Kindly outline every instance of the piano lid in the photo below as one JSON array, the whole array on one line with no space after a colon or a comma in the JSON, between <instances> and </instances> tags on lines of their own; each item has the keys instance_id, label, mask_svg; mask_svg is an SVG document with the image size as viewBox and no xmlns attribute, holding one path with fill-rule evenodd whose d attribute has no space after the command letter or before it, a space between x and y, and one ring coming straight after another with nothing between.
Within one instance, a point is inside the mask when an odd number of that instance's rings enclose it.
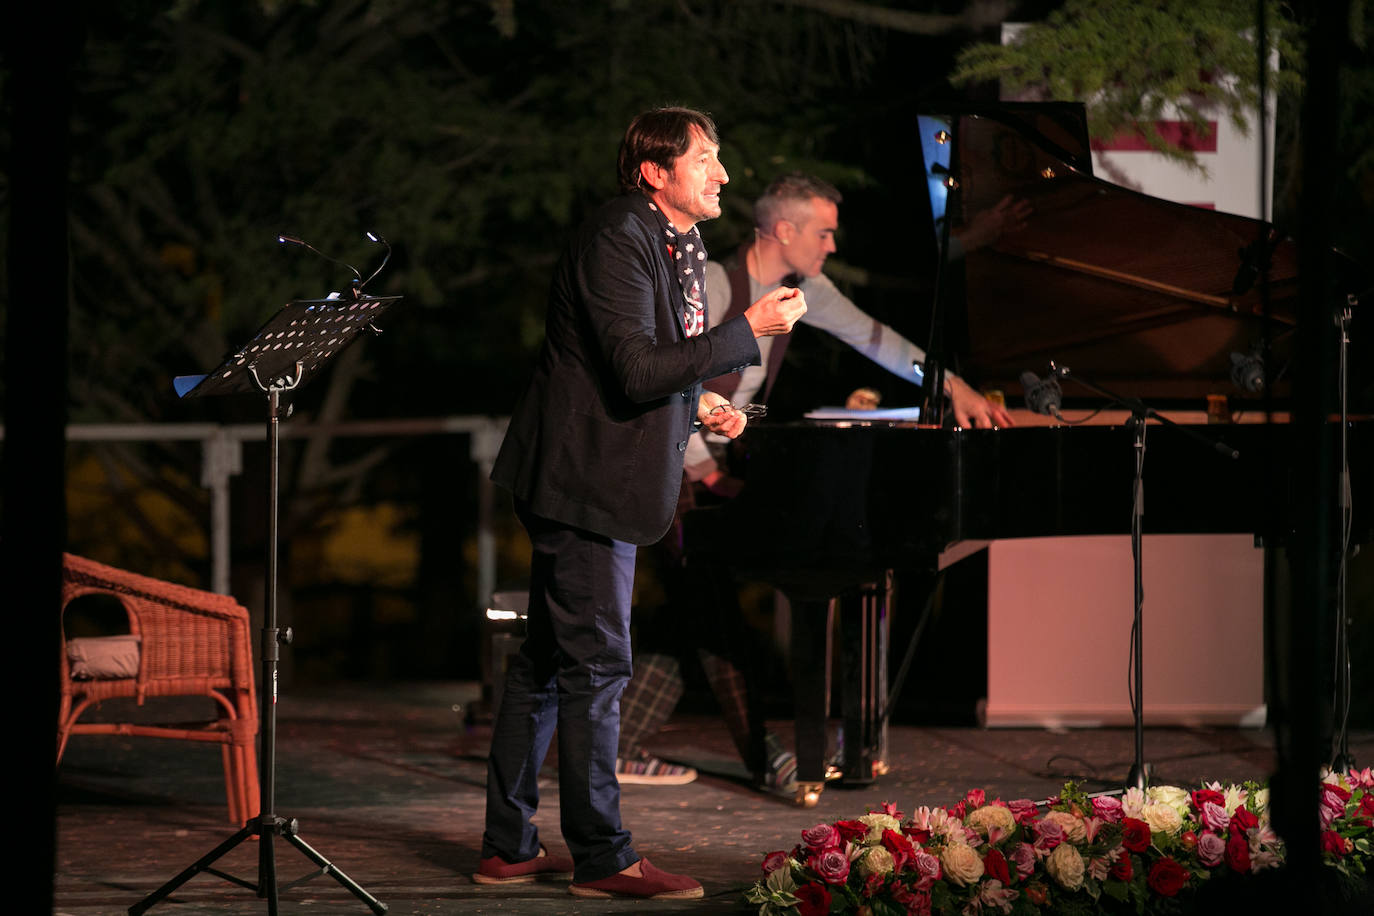
<instances>
[{"instance_id":1,"label":"piano lid","mask_svg":"<svg viewBox=\"0 0 1374 916\"><path fill-rule=\"evenodd\" d=\"M1082 105L1018 103L919 117L923 153L933 176L931 202L937 224L947 205L955 234L1008 194L1034 208L1023 225L964 255L968 352L962 354L962 371L984 385L1017 392L1022 371L1043 374L1051 360L1123 393L1142 397L1199 399L1211 392L1240 394L1230 381L1231 353L1245 354L1262 341L1281 344L1292 324L1297 291L1296 250L1287 240L1265 246L1272 227L1261 221L1154 198L1093 177ZM1246 276L1247 256L1271 248L1268 321L1258 282ZM955 182L944 201L945 168Z\"/></svg>"}]
</instances>

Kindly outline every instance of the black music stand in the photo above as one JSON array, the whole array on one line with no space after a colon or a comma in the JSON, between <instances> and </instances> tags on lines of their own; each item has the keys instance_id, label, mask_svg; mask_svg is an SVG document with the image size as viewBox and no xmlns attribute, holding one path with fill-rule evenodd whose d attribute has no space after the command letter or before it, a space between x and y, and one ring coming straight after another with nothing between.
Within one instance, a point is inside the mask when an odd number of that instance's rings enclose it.
<instances>
[{"instance_id":1,"label":"black music stand","mask_svg":"<svg viewBox=\"0 0 1374 916\"><path fill-rule=\"evenodd\" d=\"M280 643L291 641L291 631L277 629L277 553L279 426L282 393L294 390L313 377L364 328L380 333L374 322L401 297L371 297L354 293L352 298L291 301L257 331L252 340L208 375L177 377L173 386L181 398L260 392L268 396L267 438L269 465L265 614L261 651L262 679L260 686L260 814L232 836L128 910L130 916L142 914L200 872L208 872L266 897L270 916L278 913L278 888L273 836L281 835L320 869L290 884L294 884L328 873L379 916L389 909L298 836L298 821L277 815L274 808L277 671ZM260 838L258 881L254 883L213 868L212 863L255 834Z\"/></svg>"}]
</instances>

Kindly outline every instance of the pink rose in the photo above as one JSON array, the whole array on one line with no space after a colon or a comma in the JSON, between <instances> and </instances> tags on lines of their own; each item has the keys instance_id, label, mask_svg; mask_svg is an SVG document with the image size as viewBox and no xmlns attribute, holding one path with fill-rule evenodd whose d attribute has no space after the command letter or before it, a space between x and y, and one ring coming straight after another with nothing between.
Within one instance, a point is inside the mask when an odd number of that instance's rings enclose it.
<instances>
[{"instance_id":1,"label":"pink rose","mask_svg":"<svg viewBox=\"0 0 1374 916\"><path fill-rule=\"evenodd\" d=\"M802 840L807 848L817 852L840 846L843 841L839 831L832 825L822 823L802 831Z\"/></svg>"},{"instance_id":2,"label":"pink rose","mask_svg":"<svg viewBox=\"0 0 1374 916\"><path fill-rule=\"evenodd\" d=\"M942 871L940 861L938 857L922 849L918 849L914 862L914 869L918 877L914 886L918 890L927 890L942 877Z\"/></svg>"},{"instance_id":3,"label":"pink rose","mask_svg":"<svg viewBox=\"0 0 1374 916\"><path fill-rule=\"evenodd\" d=\"M1121 802L1118 798L1111 796L1098 796L1091 800L1094 816L1107 823L1113 824L1120 823L1123 817L1123 811Z\"/></svg>"},{"instance_id":4,"label":"pink rose","mask_svg":"<svg viewBox=\"0 0 1374 916\"><path fill-rule=\"evenodd\" d=\"M1038 805L1030 799L1017 799L1007 803L1007 807L1012 811L1016 824L1024 826L1033 822L1038 814Z\"/></svg>"},{"instance_id":5,"label":"pink rose","mask_svg":"<svg viewBox=\"0 0 1374 916\"><path fill-rule=\"evenodd\" d=\"M1226 852L1226 841L1216 834L1210 831L1205 831L1198 837L1196 850L1200 862L1207 867L1214 867L1220 864Z\"/></svg>"},{"instance_id":6,"label":"pink rose","mask_svg":"<svg viewBox=\"0 0 1374 916\"><path fill-rule=\"evenodd\" d=\"M848 857L840 849L831 848L812 856L808 859L807 866L824 882L836 885L844 883L849 875L850 865Z\"/></svg>"},{"instance_id":7,"label":"pink rose","mask_svg":"<svg viewBox=\"0 0 1374 916\"><path fill-rule=\"evenodd\" d=\"M770 853L765 856L762 864L762 869L765 874L769 874L778 869L784 867L787 863L787 854L781 851L776 851Z\"/></svg>"},{"instance_id":8,"label":"pink rose","mask_svg":"<svg viewBox=\"0 0 1374 916\"><path fill-rule=\"evenodd\" d=\"M1209 800L1204 802L1199 810L1199 819L1204 826L1217 833L1223 834L1228 832L1230 818L1223 804L1219 804Z\"/></svg>"},{"instance_id":9,"label":"pink rose","mask_svg":"<svg viewBox=\"0 0 1374 916\"><path fill-rule=\"evenodd\" d=\"M1024 842L1018 844L1008 852L1009 861L1016 866L1018 880L1024 880L1034 872L1037 860L1034 847Z\"/></svg>"},{"instance_id":10,"label":"pink rose","mask_svg":"<svg viewBox=\"0 0 1374 916\"><path fill-rule=\"evenodd\" d=\"M1334 783L1323 783L1321 787L1320 819L1321 825L1324 829L1330 826L1333 821L1344 814L1346 804L1352 795L1349 791Z\"/></svg>"},{"instance_id":11,"label":"pink rose","mask_svg":"<svg viewBox=\"0 0 1374 916\"><path fill-rule=\"evenodd\" d=\"M1052 850L1065 840L1065 833L1063 825L1057 821L1045 819L1036 823L1034 829L1037 835L1035 844L1036 849L1046 852Z\"/></svg>"}]
</instances>

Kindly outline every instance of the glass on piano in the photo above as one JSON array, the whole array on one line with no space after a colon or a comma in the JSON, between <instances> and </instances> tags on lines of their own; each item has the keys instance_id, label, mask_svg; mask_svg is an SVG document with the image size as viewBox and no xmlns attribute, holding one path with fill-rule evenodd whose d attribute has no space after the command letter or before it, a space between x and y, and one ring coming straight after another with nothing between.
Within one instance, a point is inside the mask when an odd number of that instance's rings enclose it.
<instances>
[{"instance_id":1,"label":"glass on piano","mask_svg":"<svg viewBox=\"0 0 1374 916\"><path fill-rule=\"evenodd\" d=\"M766 415L767 411L766 405L753 403L752 402L741 406L734 405L729 403L721 404L711 408L710 413L714 414L729 409L735 409L744 414L747 418L754 419L760 418Z\"/></svg>"}]
</instances>

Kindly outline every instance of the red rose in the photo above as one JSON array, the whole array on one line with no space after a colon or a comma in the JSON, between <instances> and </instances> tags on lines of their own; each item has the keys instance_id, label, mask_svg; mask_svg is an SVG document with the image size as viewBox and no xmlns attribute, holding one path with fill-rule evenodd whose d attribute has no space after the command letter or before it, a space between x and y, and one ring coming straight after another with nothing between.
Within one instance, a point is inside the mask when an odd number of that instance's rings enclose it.
<instances>
[{"instance_id":1,"label":"red rose","mask_svg":"<svg viewBox=\"0 0 1374 916\"><path fill-rule=\"evenodd\" d=\"M899 905L905 908L905 912L911 916L930 916L931 910L931 901L929 893L925 891L913 890L897 883L892 890L892 898Z\"/></svg>"},{"instance_id":2,"label":"red rose","mask_svg":"<svg viewBox=\"0 0 1374 916\"><path fill-rule=\"evenodd\" d=\"M1003 886L1011 885L1011 879L1006 858L1000 850L994 848L989 850L983 861L985 871L987 875L1001 882Z\"/></svg>"},{"instance_id":3,"label":"red rose","mask_svg":"<svg viewBox=\"0 0 1374 916\"><path fill-rule=\"evenodd\" d=\"M1251 829L1258 827L1259 822L1257 816L1244 807L1239 807L1231 816L1229 829L1232 834L1242 834Z\"/></svg>"},{"instance_id":4,"label":"red rose","mask_svg":"<svg viewBox=\"0 0 1374 916\"><path fill-rule=\"evenodd\" d=\"M1339 858L1344 857L1346 853L1346 841L1340 834L1335 831L1328 830L1322 832L1321 839L1321 848L1323 852L1329 852Z\"/></svg>"},{"instance_id":5,"label":"red rose","mask_svg":"<svg viewBox=\"0 0 1374 916\"><path fill-rule=\"evenodd\" d=\"M1232 870L1241 873L1248 873L1251 865L1248 840L1244 834L1233 834L1226 843L1225 860Z\"/></svg>"},{"instance_id":6,"label":"red rose","mask_svg":"<svg viewBox=\"0 0 1374 916\"><path fill-rule=\"evenodd\" d=\"M833 826L840 834L843 839L848 842L854 842L866 836L869 830L868 826L856 820L845 820L835 822Z\"/></svg>"},{"instance_id":7,"label":"red rose","mask_svg":"<svg viewBox=\"0 0 1374 916\"><path fill-rule=\"evenodd\" d=\"M787 854L781 851L776 851L765 855L762 865L763 873L768 874L787 864Z\"/></svg>"},{"instance_id":8,"label":"red rose","mask_svg":"<svg viewBox=\"0 0 1374 916\"><path fill-rule=\"evenodd\" d=\"M1189 879L1189 872L1175 860L1167 856L1154 864L1147 876L1147 884L1150 889L1162 896L1174 897Z\"/></svg>"},{"instance_id":9,"label":"red rose","mask_svg":"<svg viewBox=\"0 0 1374 916\"><path fill-rule=\"evenodd\" d=\"M828 890L821 884L813 882L802 886L795 891L795 896L799 899L798 908L801 916L825 916L829 913L831 902L831 896Z\"/></svg>"},{"instance_id":10,"label":"red rose","mask_svg":"<svg viewBox=\"0 0 1374 916\"><path fill-rule=\"evenodd\" d=\"M887 849L893 859L895 872L899 873L915 859L916 850L907 837L890 829L884 829L882 839L882 846Z\"/></svg>"},{"instance_id":11,"label":"red rose","mask_svg":"<svg viewBox=\"0 0 1374 916\"><path fill-rule=\"evenodd\" d=\"M1125 817L1122 822L1124 830L1122 840L1123 846L1131 852L1142 853L1149 848L1152 838L1151 829L1147 823L1137 818Z\"/></svg>"},{"instance_id":12,"label":"red rose","mask_svg":"<svg viewBox=\"0 0 1374 916\"><path fill-rule=\"evenodd\" d=\"M1215 804L1225 809L1225 797L1223 793L1217 790L1205 789L1199 789L1191 792L1191 799L1194 809L1198 811L1202 811L1205 803L1210 802Z\"/></svg>"},{"instance_id":13,"label":"red rose","mask_svg":"<svg viewBox=\"0 0 1374 916\"><path fill-rule=\"evenodd\" d=\"M1124 848L1120 853L1117 860L1111 867L1109 872L1110 876L1124 882L1129 882L1133 879L1134 875L1133 867L1130 855Z\"/></svg>"}]
</instances>

